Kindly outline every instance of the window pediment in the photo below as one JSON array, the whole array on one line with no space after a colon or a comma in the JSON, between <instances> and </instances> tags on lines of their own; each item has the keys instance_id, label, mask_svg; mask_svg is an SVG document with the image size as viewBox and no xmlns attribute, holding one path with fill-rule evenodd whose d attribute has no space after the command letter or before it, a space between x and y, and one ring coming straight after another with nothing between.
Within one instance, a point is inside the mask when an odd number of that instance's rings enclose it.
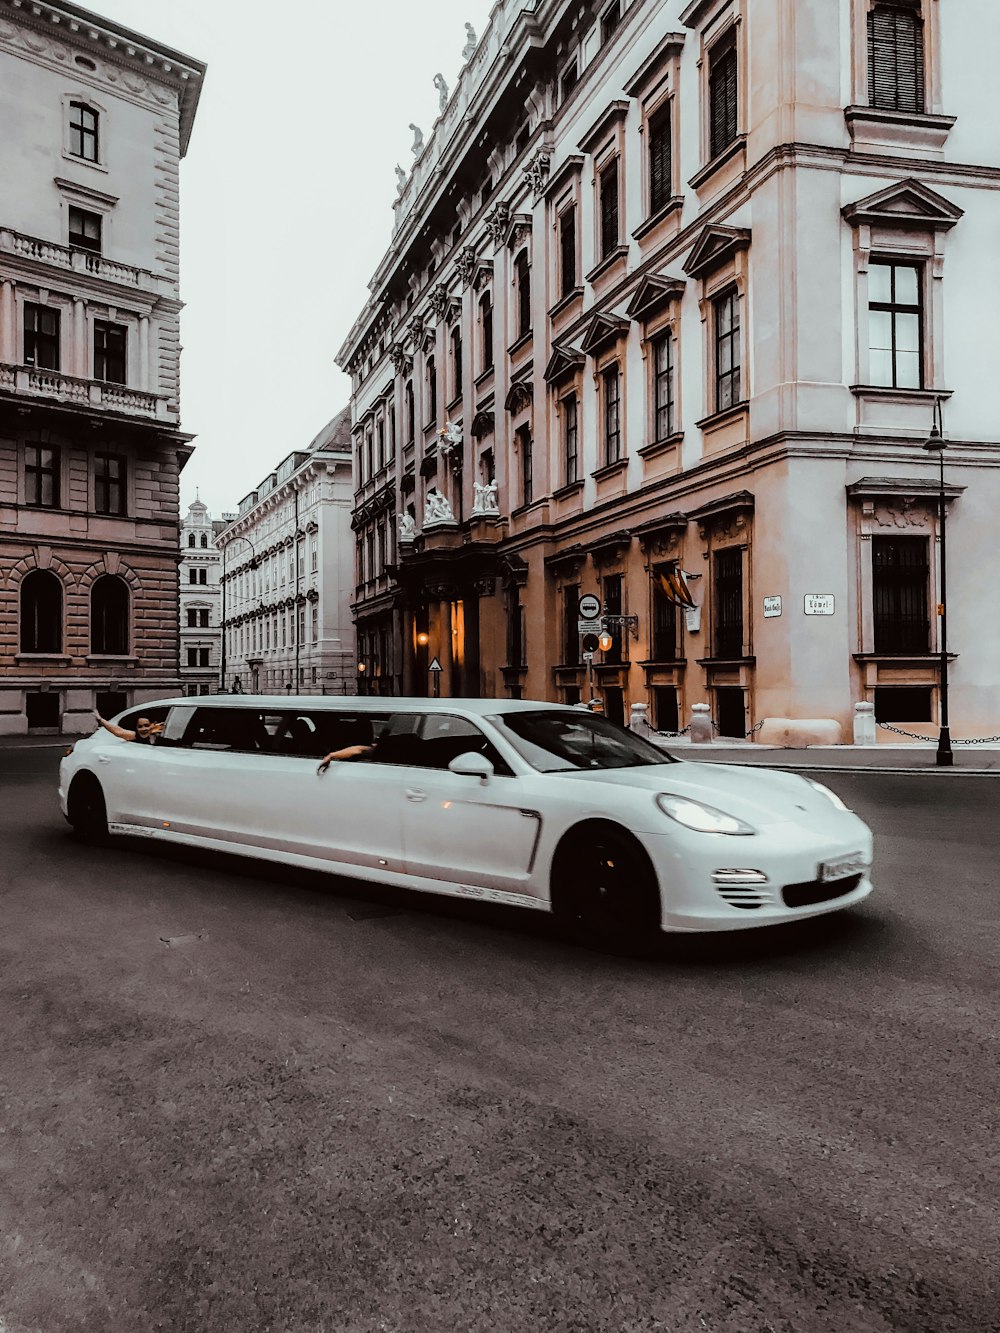
<instances>
[{"instance_id":1,"label":"window pediment","mask_svg":"<svg viewBox=\"0 0 1000 1333\"><path fill-rule=\"evenodd\" d=\"M884 477L865 477L847 485L846 490L849 498L862 500L899 499L911 502L919 499L936 500L940 493L939 480L928 478ZM960 496L966 488L953 482L946 481L944 489L946 498L954 499Z\"/></svg>"},{"instance_id":2,"label":"window pediment","mask_svg":"<svg viewBox=\"0 0 1000 1333\"><path fill-rule=\"evenodd\" d=\"M512 384L506 396L504 403L505 410L509 412L516 412L530 405L533 399L533 384L529 381L519 381Z\"/></svg>"},{"instance_id":3,"label":"window pediment","mask_svg":"<svg viewBox=\"0 0 1000 1333\"><path fill-rule=\"evenodd\" d=\"M625 91L631 96L636 96L647 87L673 58L680 56L686 37L685 33L672 31L666 34L625 85Z\"/></svg>"},{"instance_id":4,"label":"window pediment","mask_svg":"<svg viewBox=\"0 0 1000 1333\"><path fill-rule=\"evenodd\" d=\"M574 177L580 174L585 158L580 154L569 155L551 175L544 192L546 198L551 199L562 192L564 188Z\"/></svg>"},{"instance_id":5,"label":"window pediment","mask_svg":"<svg viewBox=\"0 0 1000 1333\"><path fill-rule=\"evenodd\" d=\"M553 351L545 368L543 377L547 383L554 383L566 378L582 368L585 363L585 355L582 351L564 344L558 344L553 345Z\"/></svg>"},{"instance_id":6,"label":"window pediment","mask_svg":"<svg viewBox=\"0 0 1000 1333\"><path fill-rule=\"evenodd\" d=\"M532 220L530 214L522 213L512 215L505 236L505 244L507 248L513 250L526 241L530 239Z\"/></svg>"},{"instance_id":7,"label":"window pediment","mask_svg":"<svg viewBox=\"0 0 1000 1333\"><path fill-rule=\"evenodd\" d=\"M495 428L494 411L482 409L478 411L473 418L470 429L473 437L477 439L481 439L493 433Z\"/></svg>"},{"instance_id":8,"label":"window pediment","mask_svg":"<svg viewBox=\"0 0 1000 1333\"><path fill-rule=\"evenodd\" d=\"M685 273L692 277L702 276L728 261L738 252L747 248L751 239L751 229L733 227L717 224L711 224L704 227L682 266Z\"/></svg>"},{"instance_id":9,"label":"window pediment","mask_svg":"<svg viewBox=\"0 0 1000 1333\"><path fill-rule=\"evenodd\" d=\"M602 141L610 136L619 124L623 123L629 108L629 102L625 99L618 99L612 102L580 140L578 146L584 154L591 154L601 145Z\"/></svg>"},{"instance_id":10,"label":"window pediment","mask_svg":"<svg viewBox=\"0 0 1000 1333\"><path fill-rule=\"evenodd\" d=\"M646 318L669 302L680 298L686 285L685 280L661 275L645 275L636 289L626 309L626 315L631 319Z\"/></svg>"},{"instance_id":11,"label":"window pediment","mask_svg":"<svg viewBox=\"0 0 1000 1333\"><path fill-rule=\"evenodd\" d=\"M595 540L587 545L590 553L595 564L599 566L616 563L624 555L632 541L632 531L627 529L622 529Z\"/></svg>"},{"instance_id":12,"label":"window pediment","mask_svg":"<svg viewBox=\"0 0 1000 1333\"><path fill-rule=\"evenodd\" d=\"M842 208L842 215L851 226L874 225L925 230L946 230L955 226L965 211L917 180L909 178Z\"/></svg>"},{"instance_id":13,"label":"window pediment","mask_svg":"<svg viewBox=\"0 0 1000 1333\"><path fill-rule=\"evenodd\" d=\"M752 492L743 490L722 497L691 512L690 519L703 525L710 520L717 520L724 517L732 517L754 511L755 498Z\"/></svg>"},{"instance_id":14,"label":"window pediment","mask_svg":"<svg viewBox=\"0 0 1000 1333\"><path fill-rule=\"evenodd\" d=\"M629 327L629 320L603 312L594 316L584 332L581 342L581 351L586 354L593 354L611 342L625 336Z\"/></svg>"}]
</instances>

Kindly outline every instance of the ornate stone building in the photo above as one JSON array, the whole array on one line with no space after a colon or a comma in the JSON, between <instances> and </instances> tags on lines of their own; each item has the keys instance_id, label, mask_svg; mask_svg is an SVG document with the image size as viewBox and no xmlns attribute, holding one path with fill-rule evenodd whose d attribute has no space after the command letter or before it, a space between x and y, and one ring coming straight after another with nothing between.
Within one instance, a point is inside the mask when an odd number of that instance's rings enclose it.
<instances>
[{"instance_id":1,"label":"ornate stone building","mask_svg":"<svg viewBox=\"0 0 1000 1333\"><path fill-rule=\"evenodd\" d=\"M277 693L356 693L357 662L349 604L351 553L351 499L350 412L345 407L304 450L291 453L240 502L236 516L215 536L221 563L223 645L220 678L226 691Z\"/></svg>"},{"instance_id":2,"label":"ornate stone building","mask_svg":"<svg viewBox=\"0 0 1000 1333\"><path fill-rule=\"evenodd\" d=\"M204 70L203 64L68 3L1 1L0 22L0 276L0 733L90 730L95 705L105 713L178 689L178 474L192 450L179 425L178 165L187 148Z\"/></svg>"},{"instance_id":3,"label":"ornate stone building","mask_svg":"<svg viewBox=\"0 0 1000 1333\"><path fill-rule=\"evenodd\" d=\"M596 692L613 718L644 702L656 727L671 729L706 702L723 733L742 736L764 718L835 718L847 740L856 701L873 701L880 720L934 735L939 714L940 546L937 463L924 447L940 403L946 435L952 724L957 736L997 732L1000 634L984 611L993 598L982 543L1000 498L1000 426L987 394L990 304L1000 279L1000 144L982 113L996 42L954 7L927 0L541 0L533 6L501 0L398 194L393 239L338 360L352 374L357 554L355 609L361 654L386 690L428 692L430 659L440 660L442 693L578 700ZM607 646L585 662L578 602L596 594Z\"/></svg>"},{"instance_id":4,"label":"ornate stone building","mask_svg":"<svg viewBox=\"0 0 1000 1333\"><path fill-rule=\"evenodd\" d=\"M221 620L220 587L221 557L215 538L236 516L230 513L214 521L205 504L197 498L189 506L180 533L179 601L180 619L180 675L184 694L201 695L217 692L220 684L221 652Z\"/></svg>"}]
</instances>

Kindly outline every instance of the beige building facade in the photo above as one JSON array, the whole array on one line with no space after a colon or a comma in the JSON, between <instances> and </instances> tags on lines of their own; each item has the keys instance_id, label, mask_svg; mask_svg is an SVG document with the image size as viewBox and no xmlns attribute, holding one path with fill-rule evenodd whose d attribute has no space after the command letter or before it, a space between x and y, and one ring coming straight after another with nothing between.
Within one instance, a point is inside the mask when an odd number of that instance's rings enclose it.
<instances>
[{"instance_id":1,"label":"beige building facade","mask_svg":"<svg viewBox=\"0 0 1000 1333\"><path fill-rule=\"evenodd\" d=\"M232 513L215 520L205 504L197 497L189 506L181 524L178 581L180 640L180 677L184 695L203 695L215 693L220 687L221 653L221 554L216 544L216 536L236 517Z\"/></svg>"},{"instance_id":2,"label":"beige building facade","mask_svg":"<svg viewBox=\"0 0 1000 1333\"><path fill-rule=\"evenodd\" d=\"M924 448L939 407L944 428L952 733L959 737L997 733L1000 633L992 624L988 516L1000 502L1000 423L987 393L993 297L1000 289L1000 147L981 111L997 45L990 26L935 0L654 0L589 4L544 0L535 6L501 2L400 192L392 243L338 360L352 374L358 651L385 692L510 695L575 702L596 695L619 720L643 702L655 727L674 731L704 702L724 735L745 735L766 719L833 719L849 741L856 703L872 702L878 719L919 735L936 735L940 705L940 504L937 458ZM586 661L579 600L594 594L611 644Z\"/></svg>"},{"instance_id":3,"label":"beige building facade","mask_svg":"<svg viewBox=\"0 0 1000 1333\"><path fill-rule=\"evenodd\" d=\"M178 165L188 146L204 65L68 3L5 4L0 4L0 181L0 723L0 734L92 729L94 706L106 713L178 688L178 475L192 449L179 417Z\"/></svg>"},{"instance_id":4,"label":"beige building facade","mask_svg":"<svg viewBox=\"0 0 1000 1333\"><path fill-rule=\"evenodd\" d=\"M222 647L219 681L224 692L348 694L356 693L357 660L349 602L352 558L351 525L352 494L349 409L342 410L304 450L291 453L239 503L238 511L215 537L220 560Z\"/></svg>"}]
</instances>

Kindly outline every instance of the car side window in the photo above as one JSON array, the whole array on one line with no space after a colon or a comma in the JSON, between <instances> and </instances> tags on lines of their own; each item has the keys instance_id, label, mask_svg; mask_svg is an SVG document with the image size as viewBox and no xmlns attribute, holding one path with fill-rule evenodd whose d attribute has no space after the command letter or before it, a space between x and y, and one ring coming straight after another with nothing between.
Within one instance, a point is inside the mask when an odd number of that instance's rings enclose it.
<instances>
[{"instance_id":1,"label":"car side window","mask_svg":"<svg viewBox=\"0 0 1000 1333\"><path fill-rule=\"evenodd\" d=\"M432 713L421 717L417 715L399 715L393 718L391 727L378 743L371 757L372 762L404 765L429 769L446 770L451 761L460 755L472 752L481 754L488 758L498 775L510 777L512 770L479 727L466 719L448 714Z\"/></svg>"},{"instance_id":2,"label":"car side window","mask_svg":"<svg viewBox=\"0 0 1000 1333\"><path fill-rule=\"evenodd\" d=\"M195 749L252 753L268 750L268 736L262 715L256 710L248 709L207 707L196 709L184 733L183 746Z\"/></svg>"}]
</instances>

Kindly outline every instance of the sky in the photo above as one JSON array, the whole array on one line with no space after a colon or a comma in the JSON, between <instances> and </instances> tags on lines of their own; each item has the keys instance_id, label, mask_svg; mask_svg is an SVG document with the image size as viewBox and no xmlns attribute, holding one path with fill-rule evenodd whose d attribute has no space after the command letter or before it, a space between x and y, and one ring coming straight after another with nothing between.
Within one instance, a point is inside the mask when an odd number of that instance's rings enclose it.
<instances>
[{"instance_id":1,"label":"sky","mask_svg":"<svg viewBox=\"0 0 1000 1333\"><path fill-rule=\"evenodd\" d=\"M481 37L493 0L303 0L278 6L258 0L82 0L94 12L207 63L208 69L186 158L181 165L182 428L196 436L194 454L181 475L181 516L198 493L215 517L232 510L291 451L304 448L350 399L350 383L332 361L368 297L367 284L391 241L396 162L408 171L413 161L411 121L422 127L426 141L438 112L437 71L454 89L469 21Z\"/></svg>"}]
</instances>

